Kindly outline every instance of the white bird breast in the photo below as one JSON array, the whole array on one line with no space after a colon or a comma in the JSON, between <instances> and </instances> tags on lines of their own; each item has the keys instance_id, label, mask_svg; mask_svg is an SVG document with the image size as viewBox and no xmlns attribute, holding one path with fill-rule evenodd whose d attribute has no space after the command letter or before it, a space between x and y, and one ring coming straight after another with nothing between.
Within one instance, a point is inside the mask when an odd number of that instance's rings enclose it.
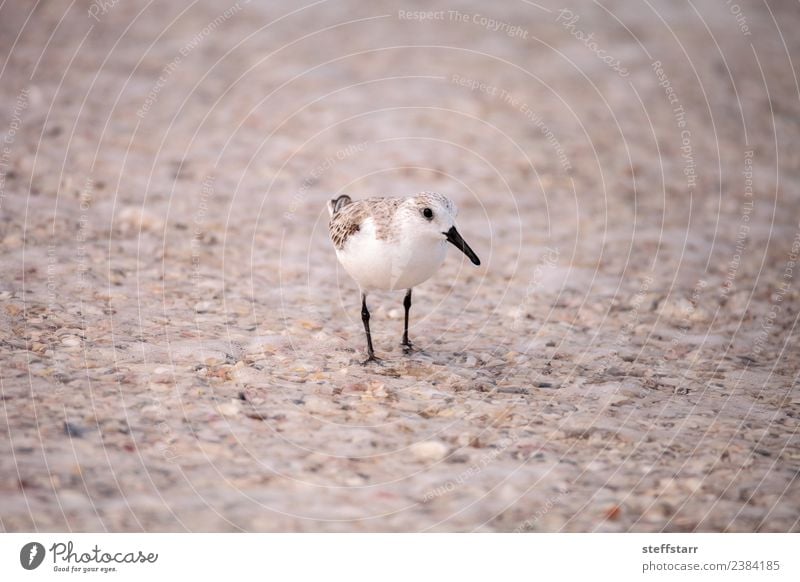
<instances>
[{"instance_id":1,"label":"white bird breast","mask_svg":"<svg viewBox=\"0 0 800 582\"><path fill-rule=\"evenodd\" d=\"M412 288L430 278L442 264L446 254L446 240L433 238L427 232L414 237L412 233L400 233L399 241L378 240L375 235L375 227L372 218L368 218L363 223L360 230L349 237L342 249L337 251L337 257L347 272L358 284L362 290L396 290ZM409 234L413 236L401 236Z\"/></svg>"}]
</instances>

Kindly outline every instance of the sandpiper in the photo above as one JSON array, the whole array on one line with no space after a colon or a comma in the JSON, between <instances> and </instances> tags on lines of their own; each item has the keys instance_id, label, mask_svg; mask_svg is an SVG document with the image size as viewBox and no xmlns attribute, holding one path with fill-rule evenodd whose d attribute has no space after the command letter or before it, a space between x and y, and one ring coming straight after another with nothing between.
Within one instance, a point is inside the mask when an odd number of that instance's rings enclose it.
<instances>
[{"instance_id":1,"label":"sandpiper","mask_svg":"<svg viewBox=\"0 0 800 582\"><path fill-rule=\"evenodd\" d=\"M402 343L405 352L409 352L412 346L408 337L409 314L413 287L429 279L437 270L445 258L447 241L457 247L476 265L480 265L480 260L458 232L455 225L456 207L450 199L438 193L424 192L410 198L370 198L353 202L349 196L343 195L327 202L330 215L329 232L339 261L360 287L361 295L361 314L366 336L368 357L365 363L376 360L373 348L369 324L370 315L366 303L367 293L378 290L406 290L404 301L405 319Z\"/></svg>"}]
</instances>

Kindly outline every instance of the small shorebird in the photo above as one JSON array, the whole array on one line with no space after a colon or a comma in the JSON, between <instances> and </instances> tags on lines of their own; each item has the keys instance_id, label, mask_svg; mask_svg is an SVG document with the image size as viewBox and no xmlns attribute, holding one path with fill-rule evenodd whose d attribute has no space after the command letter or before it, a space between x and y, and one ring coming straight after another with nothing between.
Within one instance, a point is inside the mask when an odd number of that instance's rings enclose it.
<instances>
[{"instance_id":1,"label":"small shorebird","mask_svg":"<svg viewBox=\"0 0 800 582\"><path fill-rule=\"evenodd\" d=\"M404 301L405 320L402 344L407 353L412 347L408 337L409 314L413 287L429 279L440 266L446 256L446 243L450 242L459 249L477 266L481 261L458 232L455 226L456 207L450 199L438 193L425 192L409 198L370 198L353 202L349 196L343 195L327 202L330 215L329 232L339 261L360 287L362 308L361 313L367 341L368 358L365 363L375 360L369 324L370 315L366 303L367 293L377 290L406 290Z\"/></svg>"}]
</instances>

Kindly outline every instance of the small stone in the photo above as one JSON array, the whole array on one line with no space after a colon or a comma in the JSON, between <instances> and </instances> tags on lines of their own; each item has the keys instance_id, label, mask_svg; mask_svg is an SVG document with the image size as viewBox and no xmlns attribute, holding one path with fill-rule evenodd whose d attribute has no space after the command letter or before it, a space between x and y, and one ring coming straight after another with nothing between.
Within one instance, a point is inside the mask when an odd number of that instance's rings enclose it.
<instances>
[{"instance_id":1,"label":"small stone","mask_svg":"<svg viewBox=\"0 0 800 582\"><path fill-rule=\"evenodd\" d=\"M64 432L68 437L73 438L82 438L85 432L83 428L75 424L68 422L64 422Z\"/></svg>"},{"instance_id":2,"label":"small stone","mask_svg":"<svg viewBox=\"0 0 800 582\"><path fill-rule=\"evenodd\" d=\"M448 457L447 460L448 463L459 464L467 463L470 459L469 455L463 454L455 454Z\"/></svg>"},{"instance_id":3,"label":"small stone","mask_svg":"<svg viewBox=\"0 0 800 582\"><path fill-rule=\"evenodd\" d=\"M14 249L18 248L22 246L22 238L15 234L9 234L3 238L2 242L2 246L6 249Z\"/></svg>"},{"instance_id":4,"label":"small stone","mask_svg":"<svg viewBox=\"0 0 800 582\"><path fill-rule=\"evenodd\" d=\"M331 411L332 405L329 400L317 397L311 396L306 398L304 403L306 410L312 413L323 413Z\"/></svg>"},{"instance_id":5,"label":"small stone","mask_svg":"<svg viewBox=\"0 0 800 582\"><path fill-rule=\"evenodd\" d=\"M174 378L174 373L172 368L160 366L153 370L150 380L151 384L166 384L172 382Z\"/></svg>"},{"instance_id":6,"label":"small stone","mask_svg":"<svg viewBox=\"0 0 800 582\"><path fill-rule=\"evenodd\" d=\"M607 403L610 406L614 406L614 407L626 405L632 403L631 398L623 394L613 394L609 399Z\"/></svg>"},{"instance_id":7,"label":"small stone","mask_svg":"<svg viewBox=\"0 0 800 582\"><path fill-rule=\"evenodd\" d=\"M86 511L88 508L93 506L93 502L79 492L67 489L64 489L58 492L58 506L64 510L72 512Z\"/></svg>"},{"instance_id":8,"label":"small stone","mask_svg":"<svg viewBox=\"0 0 800 582\"><path fill-rule=\"evenodd\" d=\"M228 403L222 404L217 406L218 412L224 416L236 416L240 411L240 405L238 400L233 399Z\"/></svg>"},{"instance_id":9,"label":"small stone","mask_svg":"<svg viewBox=\"0 0 800 582\"><path fill-rule=\"evenodd\" d=\"M122 209L117 216L117 225L121 232L126 233L137 233L147 231L156 232L162 230L164 225L163 221L159 216L154 213L137 206L129 206Z\"/></svg>"},{"instance_id":10,"label":"small stone","mask_svg":"<svg viewBox=\"0 0 800 582\"><path fill-rule=\"evenodd\" d=\"M612 521L618 521L622 514L622 508L618 505L612 505L604 510L604 515L606 519Z\"/></svg>"},{"instance_id":11,"label":"small stone","mask_svg":"<svg viewBox=\"0 0 800 582\"><path fill-rule=\"evenodd\" d=\"M508 394L527 394L530 392L527 388L516 386L508 386L504 387L497 387L497 393Z\"/></svg>"},{"instance_id":12,"label":"small stone","mask_svg":"<svg viewBox=\"0 0 800 582\"><path fill-rule=\"evenodd\" d=\"M479 436L471 433L461 433L457 438L457 444L462 447L466 447L481 448L482 446Z\"/></svg>"},{"instance_id":13,"label":"small stone","mask_svg":"<svg viewBox=\"0 0 800 582\"><path fill-rule=\"evenodd\" d=\"M62 345L69 347L76 347L81 345L81 340L77 336L71 335L66 335L61 340Z\"/></svg>"},{"instance_id":14,"label":"small stone","mask_svg":"<svg viewBox=\"0 0 800 582\"><path fill-rule=\"evenodd\" d=\"M424 441L412 444L410 450L416 459L420 461L433 462L438 461L445 457L448 451L448 447L443 443L439 441Z\"/></svg>"},{"instance_id":15,"label":"small stone","mask_svg":"<svg viewBox=\"0 0 800 582\"><path fill-rule=\"evenodd\" d=\"M17 305L13 304L9 304L5 306L5 310L9 315L13 317L18 315L18 314L22 312L22 309Z\"/></svg>"}]
</instances>

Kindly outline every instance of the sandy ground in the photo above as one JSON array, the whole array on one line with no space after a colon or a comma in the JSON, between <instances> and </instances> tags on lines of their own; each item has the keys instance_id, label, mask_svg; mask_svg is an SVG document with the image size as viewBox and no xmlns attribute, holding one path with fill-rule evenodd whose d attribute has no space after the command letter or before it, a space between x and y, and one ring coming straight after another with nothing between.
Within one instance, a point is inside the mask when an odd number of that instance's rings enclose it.
<instances>
[{"instance_id":1,"label":"sandy ground","mask_svg":"<svg viewBox=\"0 0 800 582\"><path fill-rule=\"evenodd\" d=\"M246 2L6 2L0 10L0 213L0 396L0 526L7 531L783 531L800 529L798 341L800 218L800 111L797 73L800 9L790 2L628 3L454 2L437 6L327 0L311 5ZM421 352L402 355L402 293L375 295L372 325L383 366L362 368L364 341L356 286L338 266L327 233L326 200L334 195L409 195L421 190L441 190L459 203L459 230L484 261L478 269L453 250L439 274L416 289L411 334Z\"/></svg>"}]
</instances>

